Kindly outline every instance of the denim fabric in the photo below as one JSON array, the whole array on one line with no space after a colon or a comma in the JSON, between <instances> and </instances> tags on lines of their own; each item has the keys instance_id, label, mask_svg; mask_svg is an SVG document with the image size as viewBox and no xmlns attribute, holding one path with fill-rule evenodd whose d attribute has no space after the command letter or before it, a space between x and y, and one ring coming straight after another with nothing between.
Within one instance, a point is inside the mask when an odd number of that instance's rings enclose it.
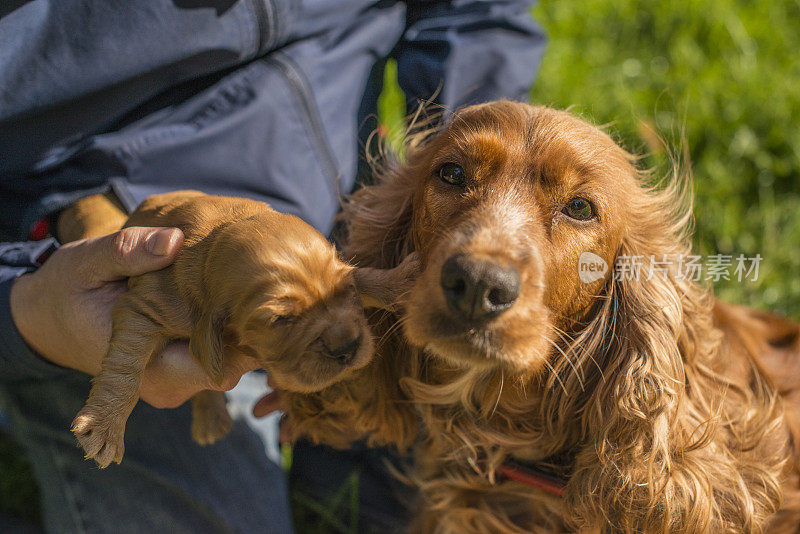
<instances>
[{"instance_id":1,"label":"denim fabric","mask_svg":"<svg viewBox=\"0 0 800 534\"><path fill-rule=\"evenodd\" d=\"M112 189L130 211L150 194L185 188L265 200L278 210L294 213L328 235L342 195L352 191L356 176L359 124L374 111L385 57L397 58L399 81L410 105L440 89L437 101L449 110L468 103L499 98L523 99L534 78L543 48L543 36L528 14L532 0L377 1L373 0L10 0L0 3L0 237L24 241L35 222L87 195ZM14 260L0 256L0 319L0 393L15 436L31 455L44 496L46 527L54 532L290 532L284 476L267 456L265 444L274 438L274 421L248 426L241 417L230 437L209 449L194 445L189 438L188 407L157 411L139 402L127 426L125 461L102 471L83 459L67 427L88 393L89 377L48 364L26 347L9 316L8 293L12 278L37 266L20 261L40 244L16 244ZM386 473L375 467L383 453L361 450L338 454L328 449L299 447L292 481L321 499L340 487L351 467L362 472L364 525L402 524L402 512ZM235 411L244 415L257 394L250 392Z\"/></svg>"},{"instance_id":2,"label":"denim fabric","mask_svg":"<svg viewBox=\"0 0 800 534\"><path fill-rule=\"evenodd\" d=\"M399 481L391 471L404 472L410 466L408 458L398 458L395 452L381 448L367 448L360 444L354 444L352 449L343 451L324 446L313 445L306 441L300 441L293 447L293 458L290 474L290 488L294 496L310 499L326 508L327 513L333 515L344 525L360 533L369 534L400 534L406 532L416 504L416 495L412 488ZM316 518L313 510L306 509L307 522L313 522Z\"/></svg>"},{"instance_id":3,"label":"denim fabric","mask_svg":"<svg viewBox=\"0 0 800 534\"><path fill-rule=\"evenodd\" d=\"M67 428L89 394L90 381L88 376L65 371L58 380L34 380L6 383L0 389L0 405L10 420L13 435L28 453L40 486L45 526L48 532L69 533L200 533L259 532L285 534L292 532L285 477L280 467L267 457L263 440L243 419L238 418L230 435L215 445L204 447L195 444L190 437L190 404L173 410L155 409L140 401L132 412L126 428L124 461L101 470L86 460ZM238 393L247 397L246 410L263 391L264 387ZM243 411L233 406L234 413Z\"/></svg>"}]
</instances>

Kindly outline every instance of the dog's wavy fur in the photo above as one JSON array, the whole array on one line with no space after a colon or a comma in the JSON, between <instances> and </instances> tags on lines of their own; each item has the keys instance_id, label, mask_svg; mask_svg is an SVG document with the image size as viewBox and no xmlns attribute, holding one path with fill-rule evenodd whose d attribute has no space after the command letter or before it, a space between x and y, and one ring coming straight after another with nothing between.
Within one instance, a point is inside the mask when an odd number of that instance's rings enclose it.
<instances>
[{"instance_id":1,"label":"dog's wavy fur","mask_svg":"<svg viewBox=\"0 0 800 534\"><path fill-rule=\"evenodd\" d=\"M715 301L709 288L681 277L676 268L682 255L691 254L690 176L677 164L665 187L654 187L633 156L620 149L604 132L565 112L506 101L462 109L440 130L430 128L410 136L404 163L391 163L378 171L381 180L356 192L342 214L349 231L345 255L359 265L390 269L416 250L425 268L406 300L403 316L376 312L371 325L378 338L375 360L358 377L331 387L296 408L303 421L295 433L342 446L356 437L415 451L416 465L412 477L422 490L415 532L799 532L798 452L800 331L798 325L776 316ZM493 240L519 234L530 253L523 264L522 310L486 340L501 347L487 362L446 347L429 313L442 305L438 280L442 251L477 250L486 256L507 254L480 234L484 229ZM605 227L556 228L537 214L550 213L537 187L519 179L560 181L575 173L598 178ZM671 266L653 276L614 276L614 269L595 284L580 284L576 258L589 233L609 266L622 256L670 260ZM568 480L564 499L495 476L495 468L508 458L545 466ZM435 165L456 148L471 153L475 170L489 184L459 193L436 188ZM553 232L567 232L577 243L561 243L551 255ZM524 341L527 352L501 351ZM463 203L445 218L440 213L454 203ZM521 142L525 152L513 152Z\"/></svg>"}]
</instances>

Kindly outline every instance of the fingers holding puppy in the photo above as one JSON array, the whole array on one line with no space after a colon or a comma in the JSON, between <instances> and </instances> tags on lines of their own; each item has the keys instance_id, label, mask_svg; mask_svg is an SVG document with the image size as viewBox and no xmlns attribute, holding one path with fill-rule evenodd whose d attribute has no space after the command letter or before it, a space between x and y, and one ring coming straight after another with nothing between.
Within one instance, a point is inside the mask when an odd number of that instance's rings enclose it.
<instances>
[{"instance_id":1,"label":"fingers holding puppy","mask_svg":"<svg viewBox=\"0 0 800 534\"><path fill-rule=\"evenodd\" d=\"M187 342L176 342L167 346L163 352L154 358L145 369L141 389L141 399L157 408L174 408L180 406L199 392L207 390L228 391L237 385L243 374L261 367L254 359L235 349L227 348L222 368L222 381L218 384L210 377L191 355Z\"/></svg>"}]
</instances>

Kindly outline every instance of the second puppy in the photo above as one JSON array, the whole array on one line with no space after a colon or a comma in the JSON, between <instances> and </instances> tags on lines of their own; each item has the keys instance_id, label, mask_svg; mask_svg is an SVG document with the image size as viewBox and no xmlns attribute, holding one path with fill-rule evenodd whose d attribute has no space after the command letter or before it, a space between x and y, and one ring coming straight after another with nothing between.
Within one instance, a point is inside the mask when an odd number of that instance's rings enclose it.
<instances>
[{"instance_id":1,"label":"second puppy","mask_svg":"<svg viewBox=\"0 0 800 534\"><path fill-rule=\"evenodd\" d=\"M87 454L102 467L122 460L125 423L138 399L142 373L148 362L172 340L188 338L191 354L215 382L221 383L224 350L240 350L254 358L269 371L272 384L292 392L311 392L326 387L369 363L374 345L361 306L389 307L399 298L415 268L408 263L394 270L354 269L340 260L334 247L321 234L296 217L276 212L263 203L239 198L215 197L190 190L149 197L130 217L125 226L151 226L180 227L186 239L176 261L166 269L131 278L127 289L114 306L112 338L99 374L94 379L89 398L73 422L72 430ZM228 432L232 424L222 391L204 391L193 397L192 435L200 444L213 443Z\"/></svg>"}]
</instances>

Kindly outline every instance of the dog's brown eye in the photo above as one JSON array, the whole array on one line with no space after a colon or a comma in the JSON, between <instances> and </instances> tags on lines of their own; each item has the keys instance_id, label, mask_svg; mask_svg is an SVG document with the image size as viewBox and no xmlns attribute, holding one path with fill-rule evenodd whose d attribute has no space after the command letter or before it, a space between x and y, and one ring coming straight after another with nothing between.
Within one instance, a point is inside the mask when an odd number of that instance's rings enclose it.
<instances>
[{"instance_id":1,"label":"dog's brown eye","mask_svg":"<svg viewBox=\"0 0 800 534\"><path fill-rule=\"evenodd\" d=\"M454 186L463 187L465 184L466 178L464 169L460 166L454 163L446 163L439 169L439 176L441 180Z\"/></svg>"},{"instance_id":2,"label":"dog's brown eye","mask_svg":"<svg viewBox=\"0 0 800 534\"><path fill-rule=\"evenodd\" d=\"M595 216L595 211L593 205L586 199L579 197L577 197L570 200L564 208L563 212L570 217L577 220L589 220Z\"/></svg>"}]
</instances>

